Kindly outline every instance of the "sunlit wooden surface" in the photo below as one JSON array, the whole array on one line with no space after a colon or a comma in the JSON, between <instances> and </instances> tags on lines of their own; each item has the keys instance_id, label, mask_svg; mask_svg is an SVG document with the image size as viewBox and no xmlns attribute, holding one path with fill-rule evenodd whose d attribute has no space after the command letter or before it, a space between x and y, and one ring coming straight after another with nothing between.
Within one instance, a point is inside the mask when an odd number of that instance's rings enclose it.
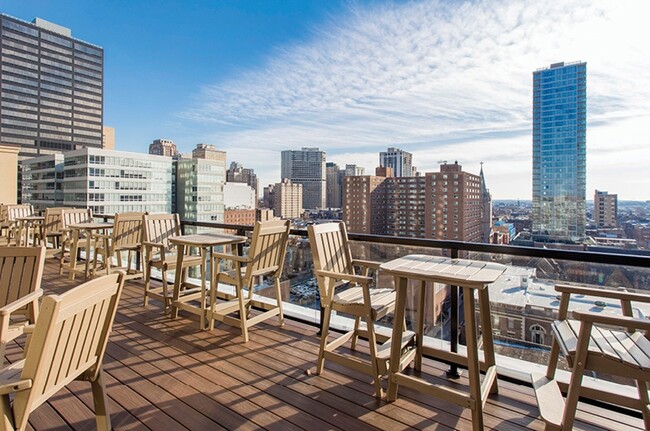
<instances>
[{"instance_id":1,"label":"sunlit wooden surface","mask_svg":"<svg viewBox=\"0 0 650 431\"><path fill-rule=\"evenodd\" d=\"M401 387L397 402L377 401L373 395L373 386L370 377L330 363L321 376L308 376L305 371L314 366L318 349L316 328L287 319L282 329L273 321L251 327L249 343L242 343L239 329L219 323L213 331L200 331L194 318L183 314L175 321L162 314L160 302L152 301L146 310L142 305L143 280L129 280L126 284L105 358L106 381L113 427L119 430L179 430L258 429L281 430L304 429L311 431L323 429L359 430L374 429L398 430L411 429L471 429L469 410ZM94 430L95 422L89 385L75 382L37 409L29 420L33 430ZM485 408L485 422L487 429L502 430L543 429L531 388L499 380L500 395L490 397ZM644 429L640 418L580 402L576 429L588 430L613 429ZM58 274L58 261L48 259L43 280L46 293L61 292L80 283ZM444 377L445 365L425 360L422 369L439 383L455 385L468 383L464 377L452 384ZM23 337L8 345L7 358L12 361L22 356Z\"/></svg>"}]
</instances>

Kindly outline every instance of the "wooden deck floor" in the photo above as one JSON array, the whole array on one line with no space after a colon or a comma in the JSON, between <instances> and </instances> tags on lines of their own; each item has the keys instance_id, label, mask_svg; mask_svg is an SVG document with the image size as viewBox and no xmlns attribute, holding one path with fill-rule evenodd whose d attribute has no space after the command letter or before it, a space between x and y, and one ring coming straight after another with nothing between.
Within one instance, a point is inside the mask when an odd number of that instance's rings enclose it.
<instances>
[{"instance_id":1,"label":"wooden deck floor","mask_svg":"<svg viewBox=\"0 0 650 431\"><path fill-rule=\"evenodd\" d=\"M104 361L112 422L116 430L207 430L230 429L308 430L335 429L359 431L369 429L401 430L408 429L471 429L470 415L467 410L434 398L426 397L407 389L400 389L397 402L376 401L369 377L330 364L322 376L307 376L306 371L314 365L318 346L316 328L289 320L280 329L273 319L252 329L250 343L241 343L239 331L219 323L214 331L199 331L197 322L184 316L174 321L162 314L158 303L154 302L146 309L142 306L142 282L137 280L127 282ZM29 419L33 430L95 429L89 384L74 382L36 410ZM500 393L487 402L485 421L490 430L544 429L539 419L532 389L500 380ZM593 430L644 429L639 418L581 403L576 429ZM79 283L58 275L58 266L48 260L43 280L46 293L61 292ZM445 365L425 360L426 372L439 376L438 383L457 385L444 378ZM22 356L23 338L9 346L7 357L10 362Z\"/></svg>"}]
</instances>

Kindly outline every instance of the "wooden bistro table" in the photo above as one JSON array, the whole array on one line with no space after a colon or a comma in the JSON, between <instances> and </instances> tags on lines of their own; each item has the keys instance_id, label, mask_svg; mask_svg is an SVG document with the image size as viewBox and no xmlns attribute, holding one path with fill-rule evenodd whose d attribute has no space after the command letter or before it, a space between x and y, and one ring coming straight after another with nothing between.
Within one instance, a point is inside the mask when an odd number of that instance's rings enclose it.
<instances>
[{"instance_id":1,"label":"wooden bistro table","mask_svg":"<svg viewBox=\"0 0 650 431\"><path fill-rule=\"evenodd\" d=\"M399 384L410 387L471 409L473 430L483 430L483 410L488 393L497 393L497 385L491 319L489 307L489 293L488 284L492 283L505 271L506 267L496 263L422 255L410 255L384 263L380 267L383 271L394 276L397 293L392 339L387 396L387 401L395 401ZM462 287L463 295L467 356L423 344L424 290L427 282L442 283ZM423 353L451 362L466 366L468 370L469 384L469 394L444 386L435 385L417 377L401 373L404 363L400 364L400 337L403 331L407 286L409 278L420 281L420 297L418 303L418 312L416 334L415 369L421 372L421 362ZM479 362L474 294L475 290L479 292L479 308L483 339L484 363ZM482 368L486 371L482 385L480 379L480 372ZM414 357L408 356L401 361L409 361Z\"/></svg>"},{"instance_id":2,"label":"wooden bistro table","mask_svg":"<svg viewBox=\"0 0 650 431\"><path fill-rule=\"evenodd\" d=\"M91 254L91 245L93 238L94 232L101 231L105 231L113 227L113 223L107 222L84 222L82 223L70 224L66 227L72 229L72 243L70 251L69 279L73 279L77 273L85 274L83 275L88 278L90 271L90 264L95 258L93 254ZM79 250L79 243L84 240L86 253L84 269L82 270L77 268L77 258Z\"/></svg>"},{"instance_id":3,"label":"wooden bistro table","mask_svg":"<svg viewBox=\"0 0 650 431\"><path fill-rule=\"evenodd\" d=\"M35 229L39 229L40 237L42 240L43 234L42 224L46 217L42 216L31 215L33 216L16 217L16 221L19 223L18 232L16 240L18 246L29 246L30 244L29 240L33 233ZM35 247L37 245L33 239L32 243Z\"/></svg>"},{"instance_id":4,"label":"wooden bistro table","mask_svg":"<svg viewBox=\"0 0 650 431\"><path fill-rule=\"evenodd\" d=\"M216 271L213 252L214 246L233 246L245 242L247 238L243 236L215 233L202 233L176 236L169 238L169 242L177 246L177 261L173 294L172 299L171 318L176 319L180 308L191 313L199 315L199 323L202 330L207 328L206 322L207 314L211 305L207 303L210 298L207 295L207 285L206 280L207 276L207 262L210 261L210 287L216 291L215 280ZM200 287L183 281L182 273L183 263L186 254L185 247L197 247L201 249L201 264ZM190 303L198 299L200 306L196 306Z\"/></svg>"}]
</instances>

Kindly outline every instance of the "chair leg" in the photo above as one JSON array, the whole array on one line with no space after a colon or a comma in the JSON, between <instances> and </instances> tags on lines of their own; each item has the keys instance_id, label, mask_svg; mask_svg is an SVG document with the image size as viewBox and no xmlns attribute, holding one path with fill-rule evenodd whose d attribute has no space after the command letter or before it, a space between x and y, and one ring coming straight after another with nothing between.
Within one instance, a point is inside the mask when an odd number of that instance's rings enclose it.
<instances>
[{"instance_id":1,"label":"chair leg","mask_svg":"<svg viewBox=\"0 0 650 431\"><path fill-rule=\"evenodd\" d=\"M331 305L324 306L323 315L323 320L322 324L321 337L318 356L316 366L316 374L320 375L324 368L324 363L325 349L326 349L329 332L329 328L331 316Z\"/></svg>"},{"instance_id":2,"label":"chair leg","mask_svg":"<svg viewBox=\"0 0 650 431\"><path fill-rule=\"evenodd\" d=\"M0 409L0 413L2 417L0 419L0 430L14 430L15 428L13 410L12 410L10 401L9 394L1 394Z\"/></svg>"},{"instance_id":3,"label":"chair leg","mask_svg":"<svg viewBox=\"0 0 650 431\"><path fill-rule=\"evenodd\" d=\"M248 333L247 320L249 309L250 301L244 298L243 291L241 287L237 286L237 293L239 305L239 314L240 326L242 333L243 340L246 344L249 340ZM252 289L252 282L250 288L249 293Z\"/></svg>"},{"instance_id":4,"label":"chair leg","mask_svg":"<svg viewBox=\"0 0 650 431\"><path fill-rule=\"evenodd\" d=\"M151 266L147 265L145 272L144 287L144 291L143 306L146 307L148 306L148 300L150 288L151 280ZM165 273L163 270L163 287L165 284ZM166 295L166 291L164 291L165 293Z\"/></svg>"},{"instance_id":5,"label":"chair leg","mask_svg":"<svg viewBox=\"0 0 650 431\"><path fill-rule=\"evenodd\" d=\"M166 266L161 267L162 283L162 290L164 310L165 314L170 309L171 305L171 297L168 290L167 274L167 270ZM147 265L147 270L150 275L150 267L151 266Z\"/></svg>"},{"instance_id":6,"label":"chair leg","mask_svg":"<svg viewBox=\"0 0 650 431\"><path fill-rule=\"evenodd\" d=\"M355 350L357 344L359 333L361 317L356 315L355 320L354 329L353 334L351 340L351 350Z\"/></svg>"},{"instance_id":7,"label":"chair leg","mask_svg":"<svg viewBox=\"0 0 650 431\"><path fill-rule=\"evenodd\" d=\"M97 430L100 431L106 431L111 430L110 413L109 415L106 392L103 376L103 369L100 369L96 380L91 382L93 398L93 402L95 410Z\"/></svg>"},{"instance_id":8,"label":"chair leg","mask_svg":"<svg viewBox=\"0 0 650 431\"><path fill-rule=\"evenodd\" d=\"M284 319L282 303L280 284L279 277L278 275L276 278L275 276L276 297L278 310L278 314L279 326L283 326L284 324Z\"/></svg>"},{"instance_id":9,"label":"chair leg","mask_svg":"<svg viewBox=\"0 0 650 431\"><path fill-rule=\"evenodd\" d=\"M573 423L575 419L576 411L584 372L586 368L586 364L588 355L588 348L592 326L590 322L582 321L579 333L573 365L568 391L566 399L562 423L562 429L568 430L573 429Z\"/></svg>"},{"instance_id":10,"label":"chair leg","mask_svg":"<svg viewBox=\"0 0 650 431\"><path fill-rule=\"evenodd\" d=\"M641 408L643 416L645 429L650 430L650 400L648 396L648 386L647 382L643 381L636 381L637 388L639 393L639 398L641 402Z\"/></svg>"},{"instance_id":11,"label":"chair leg","mask_svg":"<svg viewBox=\"0 0 650 431\"><path fill-rule=\"evenodd\" d=\"M4 366L5 360L6 346L6 342L7 341L3 340L1 341L0 342L0 368L2 368Z\"/></svg>"},{"instance_id":12,"label":"chair leg","mask_svg":"<svg viewBox=\"0 0 650 431\"><path fill-rule=\"evenodd\" d=\"M368 330L368 338L370 353L370 358L375 389L375 396L380 400L383 396L383 392L381 384L381 376L379 372L379 367L377 355L377 342L374 328L374 324L371 313L372 312L369 308L368 313L365 317L366 323Z\"/></svg>"}]
</instances>

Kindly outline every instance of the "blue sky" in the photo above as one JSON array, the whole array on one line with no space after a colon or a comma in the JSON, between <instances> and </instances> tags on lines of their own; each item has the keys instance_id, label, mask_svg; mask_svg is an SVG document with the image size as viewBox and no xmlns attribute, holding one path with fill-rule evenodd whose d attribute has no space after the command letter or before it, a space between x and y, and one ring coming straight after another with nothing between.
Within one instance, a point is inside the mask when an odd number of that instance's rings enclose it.
<instances>
[{"instance_id":1,"label":"blue sky","mask_svg":"<svg viewBox=\"0 0 650 431\"><path fill-rule=\"evenodd\" d=\"M619 199L649 199L650 132L650 28L644 20L650 13L650 1L576 0L394 1L279 0L237 1L116 1L0 0L0 11L30 21L37 16L72 29L73 36L105 48L105 124L116 128L116 149L145 153L153 138L173 139L182 152L189 152L198 142L209 143L228 152L228 161L238 161L256 170L263 185L279 181L280 151L308 146L326 150L328 161L360 164L371 174L378 163L378 152L394 146L414 153L414 163L421 172L438 171L439 160L457 161L469 172L478 173L482 161L492 197L531 199L531 125L532 71L559 61L586 61L588 74L587 198L591 200L595 188L619 194Z\"/></svg>"}]
</instances>

